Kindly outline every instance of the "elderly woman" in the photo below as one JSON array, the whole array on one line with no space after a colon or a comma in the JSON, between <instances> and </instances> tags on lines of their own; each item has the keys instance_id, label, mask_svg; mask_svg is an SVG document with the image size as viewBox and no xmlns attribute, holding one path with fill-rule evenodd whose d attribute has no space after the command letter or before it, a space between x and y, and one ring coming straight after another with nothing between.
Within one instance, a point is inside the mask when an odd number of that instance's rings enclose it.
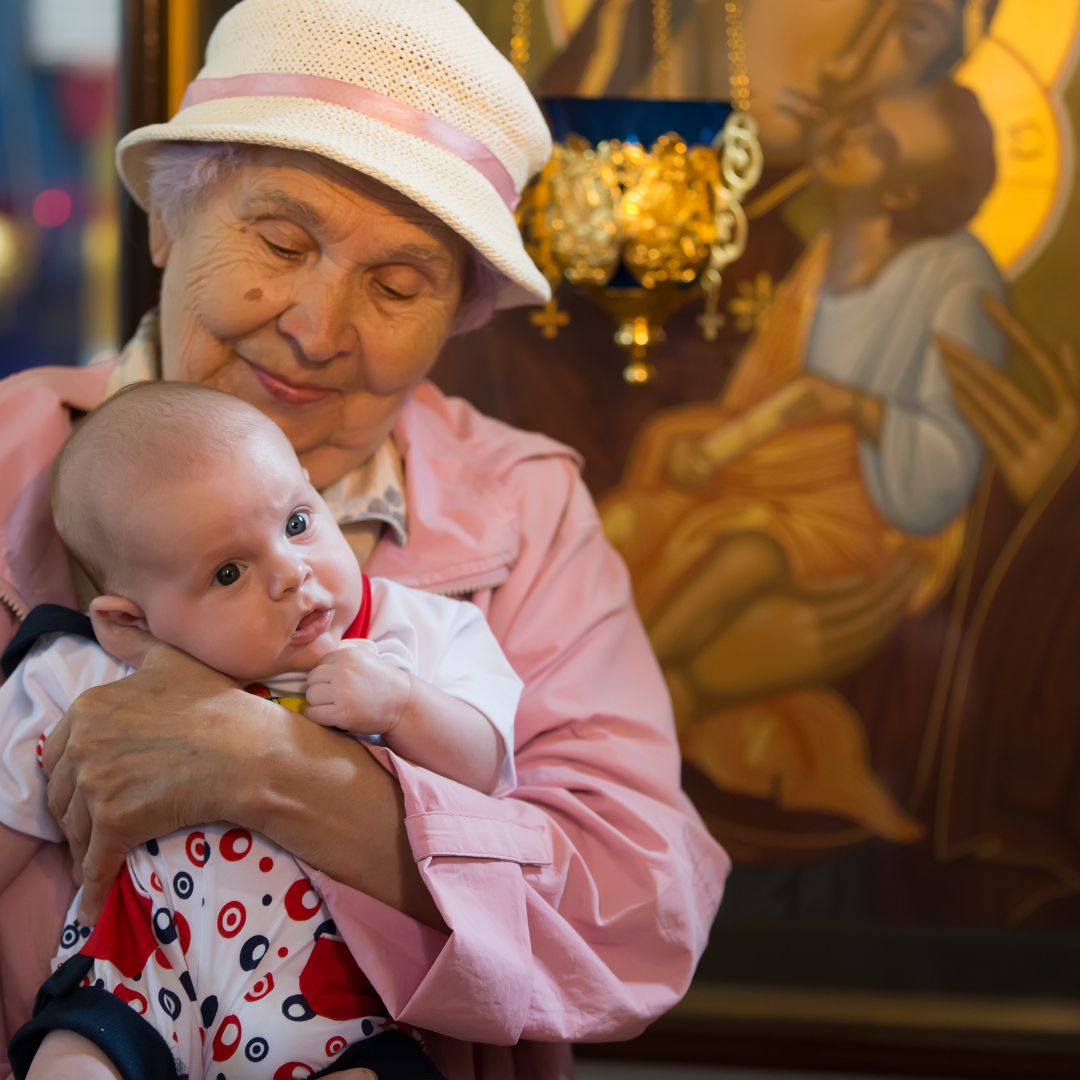
<instances>
[{"instance_id":1,"label":"elderly woman","mask_svg":"<svg viewBox=\"0 0 1080 1080\"><path fill-rule=\"evenodd\" d=\"M76 604L76 589L44 506L49 461L70 426L70 415L135 379L160 378L202 382L250 401L284 429L368 572L477 603L525 684L517 725L518 789L507 799L491 799L264 702L185 655L151 642L140 672L78 698L45 747L50 807L63 825L94 918L129 848L186 826L223 819L259 830L306 862L342 934L393 1016L430 1032L429 1048L448 1078L570 1075L569 1041L629 1038L684 993L719 901L727 862L679 790L679 761L666 690L633 607L625 568L606 543L570 450L487 419L423 381L448 335L481 323L495 307L544 300L548 288L522 248L512 213L520 189L550 154L546 126L524 85L452 0L243 0L215 29L204 68L171 122L130 133L117 150L122 181L150 214L152 257L165 270L160 305L112 369L30 371L1 384L0 599L21 642L34 636L35 604ZM29 846L26 871L0 897L4 1016L10 1031L27 1017L34 989L46 976L72 886L61 849Z\"/></svg>"}]
</instances>

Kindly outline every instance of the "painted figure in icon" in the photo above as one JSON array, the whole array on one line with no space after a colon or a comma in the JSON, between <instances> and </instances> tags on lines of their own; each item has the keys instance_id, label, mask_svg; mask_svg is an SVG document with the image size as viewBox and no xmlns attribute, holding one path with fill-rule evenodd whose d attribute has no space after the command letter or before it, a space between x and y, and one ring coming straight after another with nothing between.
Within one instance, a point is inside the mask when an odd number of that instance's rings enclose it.
<instances>
[{"instance_id":1,"label":"painted figure in icon","mask_svg":"<svg viewBox=\"0 0 1080 1080\"><path fill-rule=\"evenodd\" d=\"M631 566L638 605L671 687L686 757L724 789L775 799L784 807L832 812L898 843L918 839L922 828L901 809L869 769L860 719L840 694L791 670L762 693L754 686L757 643L746 631L769 617L790 596L848 577L877 582L904 569L906 614L923 612L949 585L962 548L966 514L981 466L981 441L955 406L936 337L941 333L999 366L1005 358L1002 335L983 309L982 295L1004 299L1004 286L991 257L965 227L994 183L992 133L973 93L944 79L901 94L855 101L815 132L814 170L827 195L832 228L810 248L785 282L764 325L745 351L718 403L661 416L642 434L621 488L601 505L606 531Z\"/></svg>"},{"instance_id":2,"label":"painted figure in icon","mask_svg":"<svg viewBox=\"0 0 1080 1080\"><path fill-rule=\"evenodd\" d=\"M688 791L738 861L815 862L888 826L894 836L914 836L913 817L926 827L925 843L874 848L895 888L877 914L937 921L1034 922L1074 926L1080 915L1080 812L1075 657L1080 645L1080 365L1068 344L1052 351L1038 341L1077 338L1069 266L1078 241L1074 215L1057 216L1072 188L1063 98L1080 19L1074 4L1033 6L1012 0L745 0L741 6L752 114L759 123L773 210L754 220L751 231L772 278L787 277L722 399L656 417L641 430L620 489L604 504L606 525L628 556L654 641L674 652L679 604L700 607L703 644L667 669L680 714ZM879 399L889 392L814 366L815 320L838 301L832 272L843 201L807 182L830 173L823 152L838 124L859 131L859 109L883 110L947 78L974 90L994 129L997 182L970 227L1012 281L1028 329L1000 303L1000 281L986 291L983 346L938 326L936 369L953 416L982 447L985 467L972 493L970 475L950 490L969 508L952 522L962 554L936 544L949 530L925 536L874 498L870 465L888 455L861 431L854 438L864 496L888 527L868 534L861 519L838 537L902 535L901 549L878 571L796 580L786 562L795 544L779 545L788 580L766 575L766 586L719 605L710 569L717 533L689 526L720 512L720 494L746 473L747 453L764 456L778 410L724 412L752 368L775 373L766 344L780 342L801 367L788 386L822 379ZM652 82L648 2L597 0L582 28L543 81L546 93L646 94ZM669 89L673 97L727 97L726 5L705 0L673 12ZM728 547L757 553L746 574L761 573L767 528L750 519ZM830 721L810 707L829 700L848 716L845 759L824 735ZM795 235L808 248L793 272L779 240ZM863 401L846 423L873 434L875 410ZM665 579L652 580L664 544L682 561ZM883 279L910 259L911 248L881 262ZM873 800L885 812L876 829L859 826ZM760 473L748 490L747 505L761 508ZM828 510L833 478L823 477L817 493ZM858 401L831 387L831 406ZM852 316L851 354L865 324ZM1001 365L1004 336L1012 351L1007 367ZM816 693L833 685L843 698Z\"/></svg>"}]
</instances>

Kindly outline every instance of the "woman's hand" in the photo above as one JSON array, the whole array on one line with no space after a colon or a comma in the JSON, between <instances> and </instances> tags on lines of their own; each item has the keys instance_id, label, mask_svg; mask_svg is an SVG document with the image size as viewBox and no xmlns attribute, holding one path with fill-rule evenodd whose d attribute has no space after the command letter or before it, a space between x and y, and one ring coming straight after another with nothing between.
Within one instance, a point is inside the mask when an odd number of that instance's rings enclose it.
<instances>
[{"instance_id":1,"label":"woman's hand","mask_svg":"<svg viewBox=\"0 0 1080 1080\"><path fill-rule=\"evenodd\" d=\"M439 930L446 927L417 870L405 830L403 798L396 780L355 740L319 726L297 714L241 690L235 682L172 647L157 642L149 648L142 669L126 678L82 693L50 735L43 752L50 808L65 829L84 887L80 922L94 923L129 849L188 826L224 820L261 832L289 852L344 885L355 888Z\"/></svg>"},{"instance_id":2,"label":"woman's hand","mask_svg":"<svg viewBox=\"0 0 1080 1080\"><path fill-rule=\"evenodd\" d=\"M1011 494L1022 507L1030 502L1074 440L1080 427L1080 366L1070 345L1062 344L1056 357L1044 351L1024 328L995 298L984 294L983 305L990 317L1023 350L1043 379L1049 392L1049 408L1040 407L1005 375L962 346L943 335L936 337L947 373L953 384L957 405L991 451Z\"/></svg>"},{"instance_id":3,"label":"woman's hand","mask_svg":"<svg viewBox=\"0 0 1080 1080\"><path fill-rule=\"evenodd\" d=\"M68 836L77 873L81 870L84 893L80 920L90 924L95 921L128 851L138 844L168 834L185 826L222 819L233 800L225 794L238 778L237 761L255 752L248 742L250 721L258 716L264 723L273 706L238 689L236 683L170 646L157 642L147 649L141 670L122 680L89 690L80 696L50 735L43 752L43 764L49 776L48 795L50 808Z\"/></svg>"}]
</instances>

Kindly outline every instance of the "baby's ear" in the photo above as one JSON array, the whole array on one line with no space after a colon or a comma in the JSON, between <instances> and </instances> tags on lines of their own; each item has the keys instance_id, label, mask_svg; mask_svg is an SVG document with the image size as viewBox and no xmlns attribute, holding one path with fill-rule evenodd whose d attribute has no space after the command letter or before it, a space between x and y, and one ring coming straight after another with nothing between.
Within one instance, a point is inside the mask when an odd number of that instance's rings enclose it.
<instances>
[{"instance_id":1,"label":"baby's ear","mask_svg":"<svg viewBox=\"0 0 1080 1080\"><path fill-rule=\"evenodd\" d=\"M149 631L145 614L140 606L132 601L116 596L100 596L93 599L89 606L89 615L99 644L111 655L133 668L140 668L148 650L155 640Z\"/></svg>"}]
</instances>

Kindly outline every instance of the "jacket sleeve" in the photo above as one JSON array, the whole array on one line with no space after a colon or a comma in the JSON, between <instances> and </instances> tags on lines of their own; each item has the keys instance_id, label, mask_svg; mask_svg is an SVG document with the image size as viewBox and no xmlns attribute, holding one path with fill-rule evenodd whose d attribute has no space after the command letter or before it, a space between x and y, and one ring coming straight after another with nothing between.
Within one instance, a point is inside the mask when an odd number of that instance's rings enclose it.
<instances>
[{"instance_id":1,"label":"jacket sleeve","mask_svg":"<svg viewBox=\"0 0 1080 1080\"><path fill-rule=\"evenodd\" d=\"M396 758L386 749L371 748L402 783L410 842L421 873L452 933L444 936L365 896L314 873L345 939L395 1018L460 1039L501 1044L529 1040L607 1040L631 1037L682 997L707 939L729 864L679 788L680 761L666 688L633 605L627 571L602 534L596 510L574 467L564 458L537 458L516 464L509 482L520 511L522 548L507 583L480 601L509 660L526 684L516 720L518 787L507 799L484 796Z\"/></svg>"}]
</instances>

